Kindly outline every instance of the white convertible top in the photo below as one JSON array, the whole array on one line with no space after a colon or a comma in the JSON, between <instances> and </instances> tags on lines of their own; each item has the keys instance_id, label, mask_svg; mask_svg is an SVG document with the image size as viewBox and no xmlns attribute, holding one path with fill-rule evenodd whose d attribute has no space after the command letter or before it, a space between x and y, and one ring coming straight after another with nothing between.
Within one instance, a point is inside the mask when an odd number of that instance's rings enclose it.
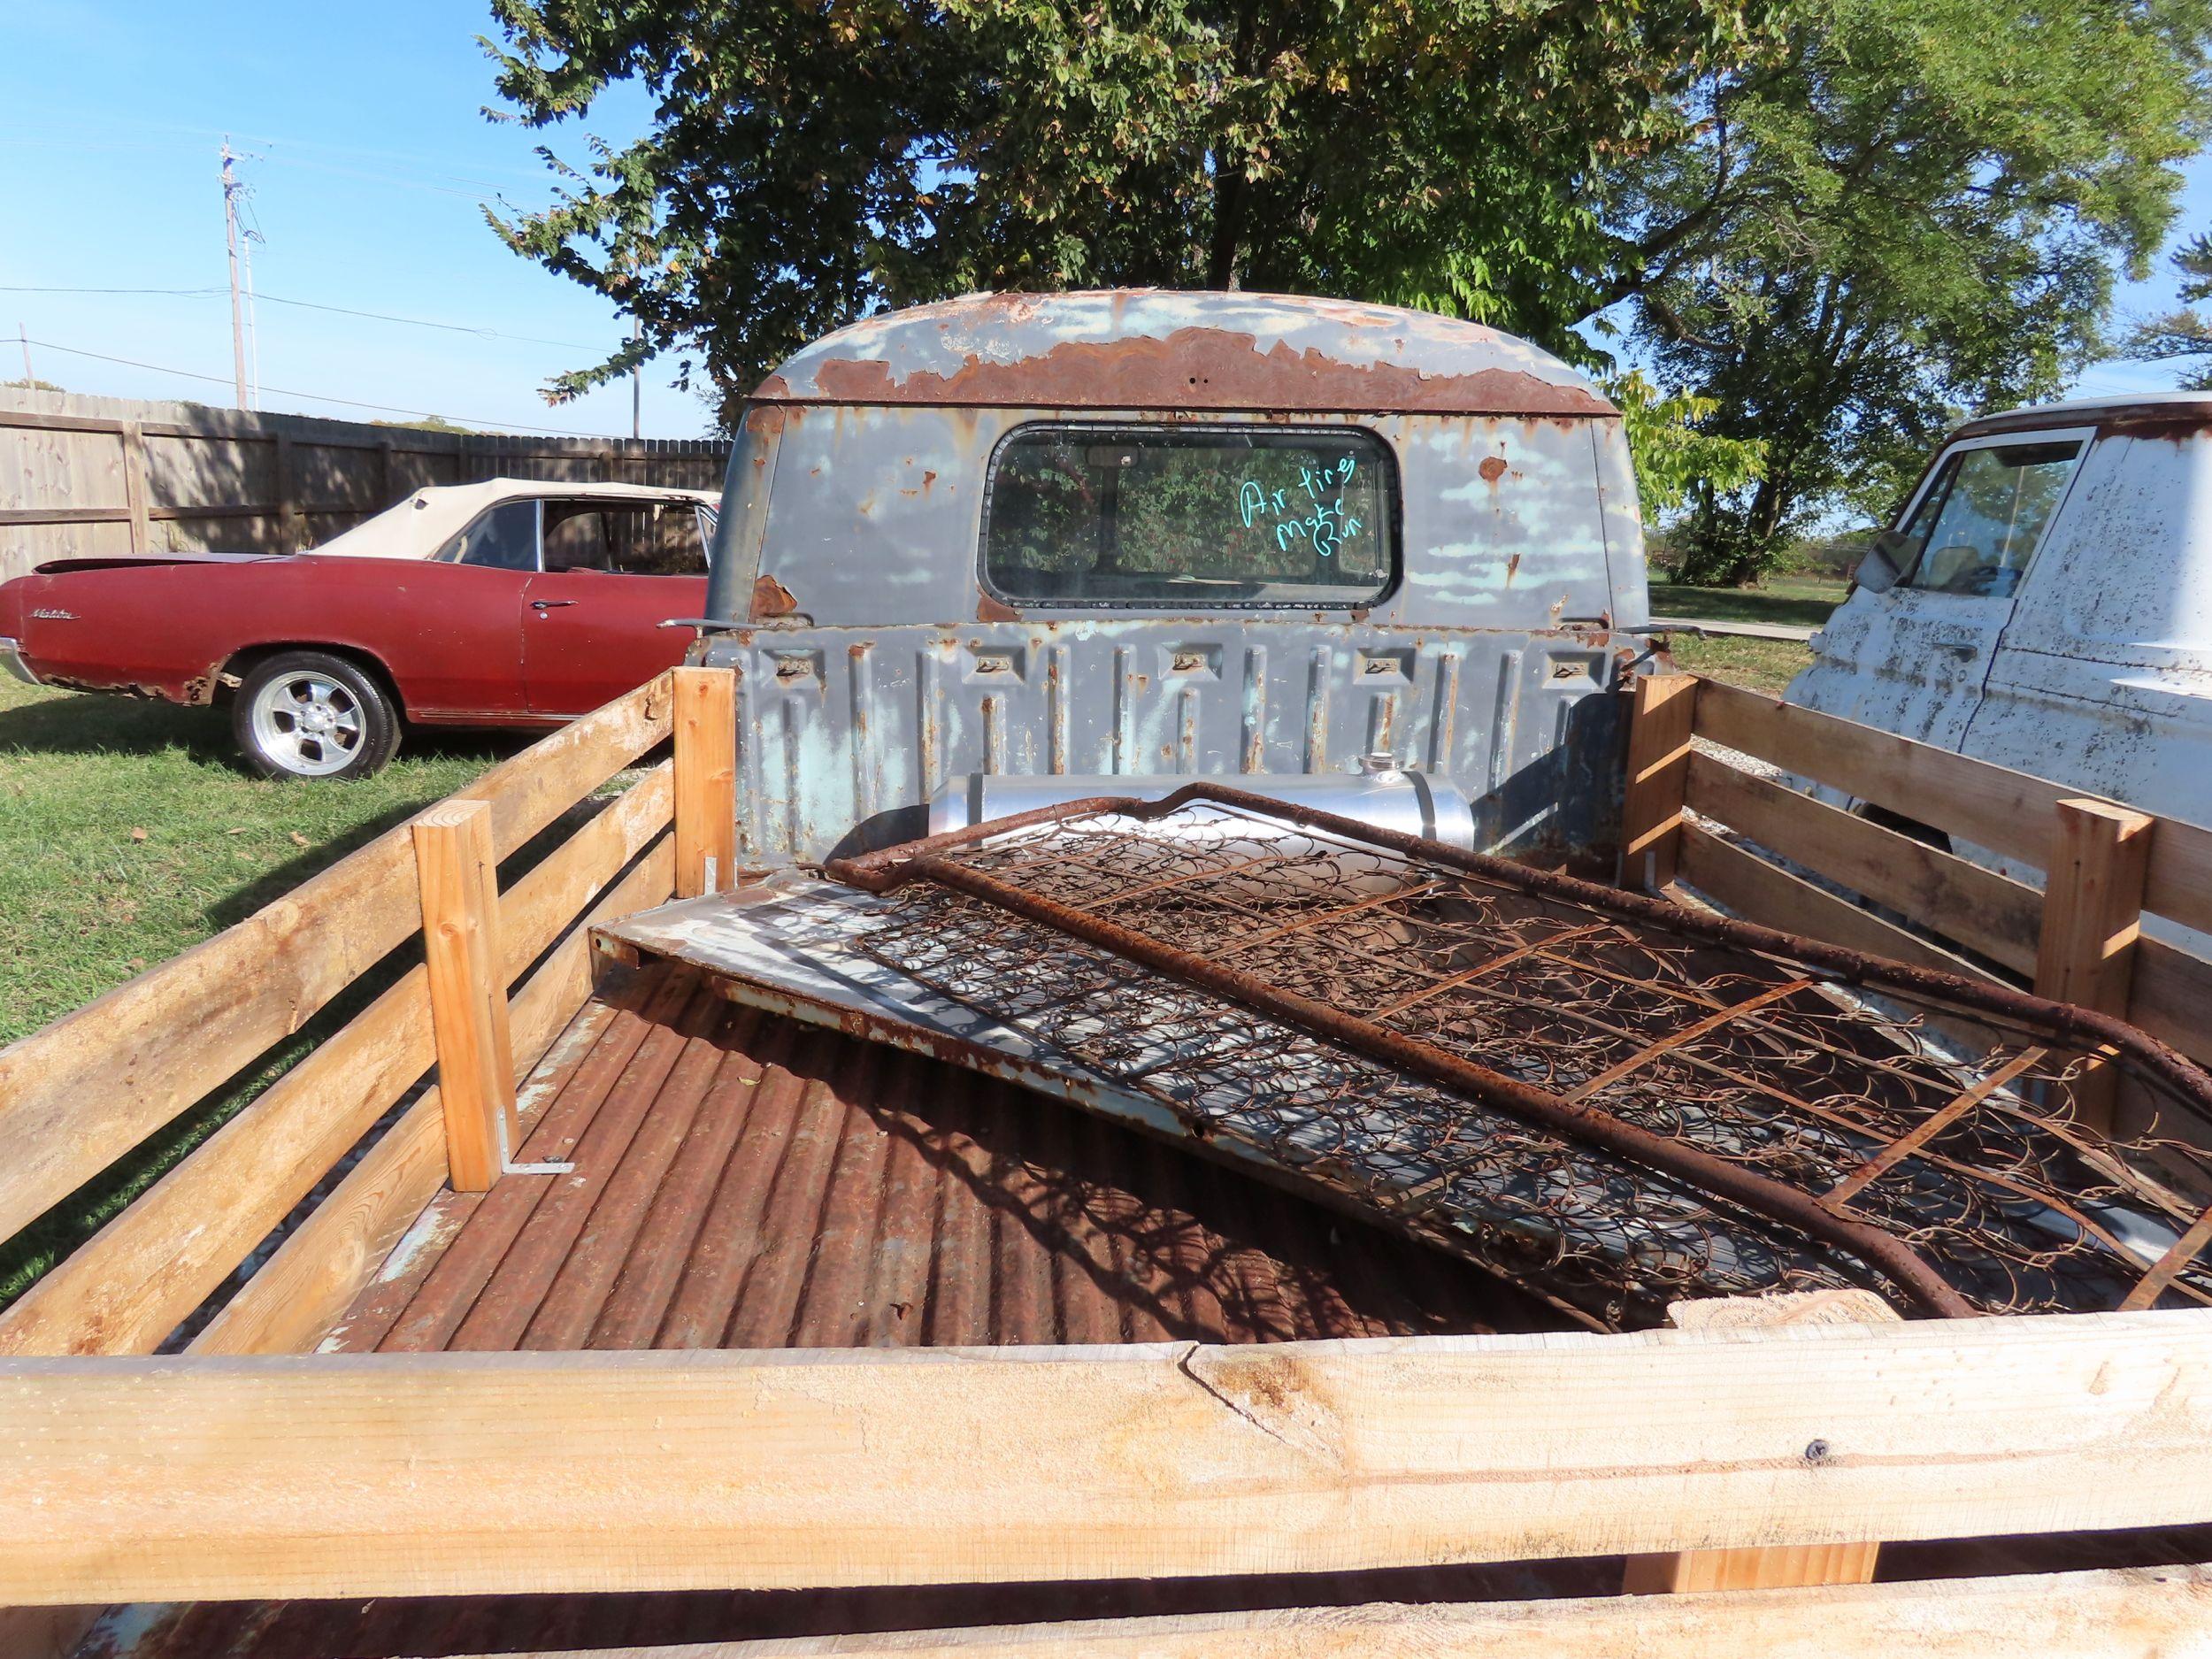
<instances>
[{"instance_id":1,"label":"white convertible top","mask_svg":"<svg viewBox=\"0 0 2212 1659\"><path fill-rule=\"evenodd\" d=\"M427 559L487 508L508 500L546 498L649 502L687 501L711 507L718 505L718 495L711 491L611 482L497 478L469 485L422 487L395 505L312 549L317 556Z\"/></svg>"}]
</instances>

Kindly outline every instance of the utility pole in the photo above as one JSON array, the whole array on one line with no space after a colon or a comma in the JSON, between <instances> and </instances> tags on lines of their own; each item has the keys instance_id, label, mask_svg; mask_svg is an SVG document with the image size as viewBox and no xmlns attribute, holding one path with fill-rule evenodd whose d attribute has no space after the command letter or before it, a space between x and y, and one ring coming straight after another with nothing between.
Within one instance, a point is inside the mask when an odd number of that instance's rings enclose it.
<instances>
[{"instance_id":1,"label":"utility pole","mask_svg":"<svg viewBox=\"0 0 2212 1659\"><path fill-rule=\"evenodd\" d=\"M245 344L241 298L237 196L242 188L234 174L235 157L226 136L220 150L220 174L222 185L228 260L236 407L242 411L249 409Z\"/></svg>"},{"instance_id":2,"label":"utility pole","mask_svg":"<svg viewBox=\"0 0 2212 1659\"><path fill-rule=\"evenodd\" d=\"M28 345L27 326L19 321L19 337L21 349L24 369L24 378L27 387L34 385L35 381Z\"/></svg>"},{"instance_id":3,"label":"utility pole","mask_svg":"<svg viewBox=\"0 0 2212 1659\"><path fill-rule=\"evenodd\" d=\"M641 436L641 361L633 365L633 437L634 441ZM641 321L634 315L633 323L633 343L641 337Z\"/></svg>"}]
</instances>

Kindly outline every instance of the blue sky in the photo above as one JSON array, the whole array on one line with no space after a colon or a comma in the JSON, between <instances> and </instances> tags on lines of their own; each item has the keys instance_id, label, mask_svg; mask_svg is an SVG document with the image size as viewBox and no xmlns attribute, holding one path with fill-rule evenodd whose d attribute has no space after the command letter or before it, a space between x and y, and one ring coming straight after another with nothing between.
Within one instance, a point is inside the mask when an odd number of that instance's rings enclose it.
<instances>
[{"instance_id":1,"label":"blue sky","mask_svg":"<svg viewBox=\"0 0 2212 1659\"><path fill-rule=\"evenodd\" d=\"M406 0L357 5L240 0L220 6L145 0L0 0L0 287L214 288L199 296L0 292L0 379L21 374L19 326L35 340L217 377L212 383L31 347L36 373L76 391L230 402L231 349L218 150L227 131L250 184L254 285L259 294L494 331L495 337L334 315L264 301L257 309L263 406L367 419L386 412L294 396L310 392L484 425L627 434L631 415L628 383L553 409L537 393L549 374L599 360L627 330L611 305L504 250L483 222L479 204L500 196L529 206L549 200L548 175L533 151L545 135L484 119L492 73L475 37L491 27L484 6ZM709 426L703 404L672 386L673 363L645 377L642 426L646 436L697 436ZM626 139L644 119L645 102L633 92L595 111L590 129ZM562 154L581 158L581 133L572 128L552 136Z\"/></svg>"},{"instance_id":2,"label":"blue sky","mask_svg":"<svg viewBox=\"0 0 2212 1659\"><path fill-rule=\"evenodd\" d=\"M550 195L537 142L580 160L583 134L572 126L544 135L485 119L491 71L475 38L490 28L488 10L468 0L380 0L373 6L242 0L220 6L146 0L0 0L0 288L203 288L196 296L0 292L0 379L21 373L18 326L29 333L34 371L75 391L227 403L231 355L217 151L226 132L240 152L261 242L253 247L263 406L340 416L436 414L484 426L626 434L631 416L627 383L554 409L537 392L549 374L598 360L625 330L611 307L503 248L481 221L482 201L541 205ZM647 436L698 436L709 424L699 399L673 388L672 361L645 376L642 428ZM2089 370L2078 390L2094 395L2171 386L2175 372L2163 365L2103 364ZM588 128L619 142L641 126L648 106L628 88L595 109ZM2193 165L2176 237L2212 222L2212 163ZM2122 296L2123 314L2147 314L2171 302L2173 280L2162 263L2152 279ZM454 326L442 330L303 309L274 302L294 299ZM62 352L61 346L160 367L135 367Z\"/></svg>"}]
</instances>

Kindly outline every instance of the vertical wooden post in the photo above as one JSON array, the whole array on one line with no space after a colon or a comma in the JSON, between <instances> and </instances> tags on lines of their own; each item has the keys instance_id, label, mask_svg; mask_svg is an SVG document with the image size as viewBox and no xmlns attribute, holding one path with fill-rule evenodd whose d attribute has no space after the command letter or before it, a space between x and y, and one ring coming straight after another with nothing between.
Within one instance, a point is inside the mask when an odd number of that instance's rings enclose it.
<instances>
[{"instance_id":1,"label":"vertical wooden post","mask_svg":"<svg viewBox=\"0 0 2212 1659\"><path fill-rule=\"evenodd\" d=\"M129 549L134 556L151 553L150 533L150 483L142 425L136 421L123 422L121 432L123 472L129 521Z\"/></svg>"},{"instance_id":2,"label":"vertical wooden post","mask_svg":"<svg viewBox=\"0 0 2212 1659\"><path fill-rule=\"evenodd\" d=\"M290 434L280 430L273 435L274 453L274 480L281 551L288 553L298 551L300 547L300 517L296 497L294 459Z\"/></svg>"},{"instance_id":3,"label":"vertical wooden post","mask_svg":"<svg viewBox=\"0 0 2212 1659\"><path fill-rule=\"evenodd\" d=\"M488 804L451 800L427 809L413 823L441 1100L446 1126L450 1182L456 1191L484 1191L494 1183L518 1137L503 958L498 933L498 896Z\"/></svg>"},{"instance_id":4,"label":"vertical wooden post","mask_svg":"<svg viewBox=\"0 0 2212 1659\"><path fill-rule=\"evenodd\" d=\"M1871 1583L1878 1559L1878 1541L1839 1544L1692 1550L1628 1556L1624 1579L1624 1593L1633 1594ZM1764 1328L1792 1325L1855 1325L1898 1322L1898 1314L1875 1293L1861 1290L1825 1290L1763 1296L1680 1302L1669 1307L1669 1323L1679 1329Z\"/></svg>"},{"instance_id":5,"label":"vertical wooden post","mask_svg":"<svg viewBox=\"0 0 2212 1659\"><path fill-rule=\"evenodd\" d=\"M1698 679L1691 675L1646 675L1634 680L1623 815L1621 886L1659 893L1675 879L1677 870Z\"/></svg>"},{"instance_id":6,"label":"vertical wooden post","mask_svg":"<svg viewBox=\"0 0 2212 1659\"><path fill-rule=\"evenodd\" d=\"M680 666L672 671L672 722L674 749L674 823L677 896L690 898L729 887L735 854L736 731L733 670Z\"/></svg>"},{"instance_id":7,"label":"vertical wooden post","mask_svg":"<svg viewBox=\"0 0 2212 1659\"><path fill-rule=\"evenodd\" d=\"M2040 995L2123 1018L2127 1014L2149 855L2156 819L2149 815L2095 799L2079 798L2057 803L2033 989ZM2114 1122L2115 1075L2108 1064L2092 1060L2089 1070L2073 1085L2077 1114L2090 1127L2109 1131Z\"/></svg>"}]
</instances>

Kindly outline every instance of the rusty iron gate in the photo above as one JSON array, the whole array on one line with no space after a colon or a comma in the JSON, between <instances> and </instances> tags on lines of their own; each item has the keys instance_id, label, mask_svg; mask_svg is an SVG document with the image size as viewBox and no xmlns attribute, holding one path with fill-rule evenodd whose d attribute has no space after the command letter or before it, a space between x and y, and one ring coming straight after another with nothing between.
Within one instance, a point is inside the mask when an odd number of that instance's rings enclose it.
<instances>
[{"instance_id":1,"label":"rusty iron gate","mask_svg":"<svg viewBox=\"0 0 2212 1659\"><path fill-rule=\"evenodd\" d=\"M1356 1194L1383 1215L1606 1327L1655 1324L1678 1297L1863 1284L1912 1312L1948 1315L2212 1304L2212 1274L2197 1257L2212 1232L2212 1158L2172 1138L2111 1141L2084 1122L2081 1083L2092 1066L2116 1067L2178 1119L2212 1129L2212 1079L2165 1046L2110 1018L1373 828L1220 786L1198 783L1154 804L1094 798L831 864L830 875L887 899L850 943L872 960L1072 1057L1091 1073L1162 1103L1197 1138L1231 1136L1307 1181Z\"/></svg>"}]
</instances>

